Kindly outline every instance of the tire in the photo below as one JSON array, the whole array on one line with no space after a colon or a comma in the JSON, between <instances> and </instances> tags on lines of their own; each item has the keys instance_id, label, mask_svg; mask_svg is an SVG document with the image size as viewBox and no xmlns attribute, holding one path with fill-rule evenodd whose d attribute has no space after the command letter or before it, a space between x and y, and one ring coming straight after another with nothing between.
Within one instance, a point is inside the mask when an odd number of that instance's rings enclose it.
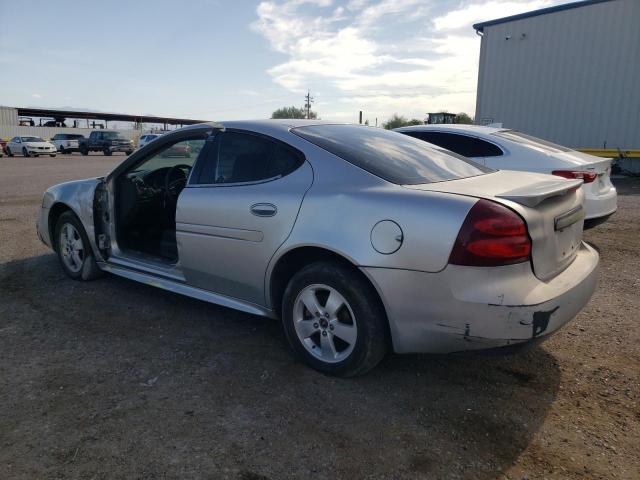
<instances>
[{"instance_id":1,"label":"tire","mask_svg":"<svg viewBox=\"0 0 640 480\"><path fill-rule=\"evenodd\" d=\"M110 156L112 155L112 151L108 148L106 146L103 150L103 154L106 156Z\"/></svg>"},{"instance_id":2,"label":"tire","mask_svg":"<svg viewBox=\"0 0 640 480\"><path fill-rule=\"evenodd\" d=\"M352 267L332 262L317 262L303 268L292 277L284 293L282 305L282 320L286 338L296 357L309 366L323 373L343 377L350 377L366 373L378 364L386 354L388 347L388 328L385 312L377 293L361 274ZM319 307L320 312L313 312L308 308L309 304ZM340 306L336 309L330 307L324 310L330 304Z\"/></svg>"},{"instance_id":3,"label":"tire","mask_svg":"<svg viewBox=\"0 0 640 480\"><path fill-rule=\"evenodd\" d=\"M11 152L10 148L7 147L6 150L7 154L9 157L13 157L15 155Z\"/></svg>"},{"instance_id":4,"label":"tire","mask_svg":"<svg viewBox=\"0 0 640 480\"><path fill-rule=\"evenodd\" d=\"M81 150L80 148L80 152L83 156L87 156L89 153L88 149L84 148L82 148Z\"/></svg>"},{"instance_id":5,"label":"tire","mask_svg":"<svg viewBox=\"0 0 640 480\"><path fill-rule=\"evenodd\" d=\"M59 217L54 230L54 243L56 252L61 265L65 273L71 278L75 280L91 280L102 276L102 272L98 267L86 233L78 217L72 211L66 211ZM68 230L69 225L72 230ZM76 242L80 239L80 243Z\"/></svg>"},{"instance_id":6,"label":"tire","mask_svg":"<svg viewBox=\"0 0 640 480\"><path fill-rule=\"evenodd\" d=\"M22 152L23 156L26 157L30 157L30 155L27 149L25 148L27 147L23 147Z\"/></svg>"},{"instance_id":7,"label":"tire","mask_svg":"<svg viewBox=\"0 0 640 480\"><path fill-rule=\"evenodd\" d=\"M50 154L49 156L53 158L57 157L56 156L56 154Z\"/></svg>"},{"instance_id":8,"label":"tire","mask_svg":"<svg viewBox=\"0 0 640 480\"><path fill-rule=\"evenodd\" d=\"M125 152L127 156L131 155L133 152L134 151L130 150Z\"/></svg>"}]
</instances>

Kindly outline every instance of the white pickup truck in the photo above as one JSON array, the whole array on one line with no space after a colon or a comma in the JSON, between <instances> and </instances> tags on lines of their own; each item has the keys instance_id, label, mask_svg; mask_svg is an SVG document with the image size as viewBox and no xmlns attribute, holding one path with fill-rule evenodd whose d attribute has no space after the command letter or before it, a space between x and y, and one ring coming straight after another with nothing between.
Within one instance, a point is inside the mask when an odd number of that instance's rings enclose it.
<instances>
[{"instance_id":1,"label":"white pickup truck","mask_svg":"<svg viewBox=\"0 0 640 480\"><path fill-rule=\"evenodd\" d=\"M80 134L74 134L58 133L51 139L51 143L53 143L58 151L63 154L70 153L75 151L78 152L80 139L84 139L84 136Z\"/></svg>"}]
</instances>

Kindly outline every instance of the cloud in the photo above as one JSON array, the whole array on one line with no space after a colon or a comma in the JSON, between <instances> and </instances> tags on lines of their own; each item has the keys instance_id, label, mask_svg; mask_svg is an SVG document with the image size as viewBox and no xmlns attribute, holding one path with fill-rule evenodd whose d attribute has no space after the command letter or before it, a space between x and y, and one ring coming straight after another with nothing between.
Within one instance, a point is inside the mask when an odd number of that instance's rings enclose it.
<instances>
[{"instance_id":1,"label":"cloud","mask_svg":"<svg viewBox=\"0 0 640 480\"><path fill-rule=\"evenodd\" d=\"M346 106L366 110L383 117L395 112L423 117L426 112L440 110L474 112L480 39L471 28L473 23L540 8L552 4L554 0L499 1L479 2L475 0L460 0L453 9L445 10L453 4L436 0L351 0L343 7L336 7L331 0L287 0L279 2L263 1L256 9L257 18L251 28L266 39L273 50L285 55L287 59L267 70L275 83L293 92L302 92L309 88L323 92L318 98L338 100L326 116L344 114Z\"/></svg>"},{"instance_id":2,"label":"cloud","mask_svg":"<svg viewBox=\"0 0 640 480\"><path fill-rule=\"evenodd\" d=\"M41 99L44 97L40 94L36 93L32 93L31 96L32 98Z\"/></svg>"}]
</instances>

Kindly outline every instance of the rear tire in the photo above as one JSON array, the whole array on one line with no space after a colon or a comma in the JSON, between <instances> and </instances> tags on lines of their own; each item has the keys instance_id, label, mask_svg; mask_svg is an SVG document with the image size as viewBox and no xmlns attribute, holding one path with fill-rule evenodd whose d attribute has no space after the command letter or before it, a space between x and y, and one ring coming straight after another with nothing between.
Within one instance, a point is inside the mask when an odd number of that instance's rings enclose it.
<instances>
[{"instance_id":1,"label":"rear tire","mask_svg":"<svg viewBox=\"0 0 640 480\"><path fill-rule=\"evenodd\" d=\"M53 158L57 157L56 156L56 154L50 154L49 156Z\"/></svg>"},{"instance_id":2,"label":"rear tire","mask_svg":"<svg viewBox=\"0 0 640 480\"><path fill-rule=\"evenodd\" d=\"M367 281L353 268L333 262L317 262L303 268L292 277L284 293L282 305L282 320L286 337L296 357L306 364L323 373L343 377L350 377L366 373L378 364L386 354L388 346L388 327L385 312L377 293Z\"/></svg>"},{"instance_id":3,"label":"rear tire","mask_svg":"<svg viewBox=\"0 0 640 480\"><path fill-rule=\"evenodd\" d=\"M85 156L87 156L89 153L88 149L84 148L82 148L81 150L80 148L80 153Z\"/></svg>"},{"instance_id":4,"label":"rear tire","mask_svg":"<svg viewBox=\"0 0 640 480\"><path fill-rule=\"evenodd\" d=\"M55 249L64 272L71 278L75 280L92 280L101 276L103 273L98 267L89 241L85 231L78 217L72 211L66 211L59 217L54 230L54 241Z\"/></svg>"}]
</instances>

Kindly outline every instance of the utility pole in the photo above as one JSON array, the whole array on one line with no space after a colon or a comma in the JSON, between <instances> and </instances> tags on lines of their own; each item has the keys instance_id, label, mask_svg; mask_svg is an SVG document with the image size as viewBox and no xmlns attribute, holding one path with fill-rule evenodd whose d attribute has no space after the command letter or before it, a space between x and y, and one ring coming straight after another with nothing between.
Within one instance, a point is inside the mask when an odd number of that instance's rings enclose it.
<instances>
[{"instance_id":1,"label":"utility pole","mask_svg":"<svg viewBox=\"0 0 640 480\"><path fill-rule=\"evenodd\" d=\"M304 106L306 110L306 118L310 120L311 105L314 101L314 98L310 96L310 92L308 89L308 93L305 97L305 104Z\"/></svg>"},{"instance_id":2,"label":"utility pole","mask_svg":"<svg viewBox=\"0 0 640 480\"><path fill-rule=\"evenodd\" d=\"M363 114L363 112L361 111L359 111L359 124L362 124Z\"/></svg>"}]
</instances>

